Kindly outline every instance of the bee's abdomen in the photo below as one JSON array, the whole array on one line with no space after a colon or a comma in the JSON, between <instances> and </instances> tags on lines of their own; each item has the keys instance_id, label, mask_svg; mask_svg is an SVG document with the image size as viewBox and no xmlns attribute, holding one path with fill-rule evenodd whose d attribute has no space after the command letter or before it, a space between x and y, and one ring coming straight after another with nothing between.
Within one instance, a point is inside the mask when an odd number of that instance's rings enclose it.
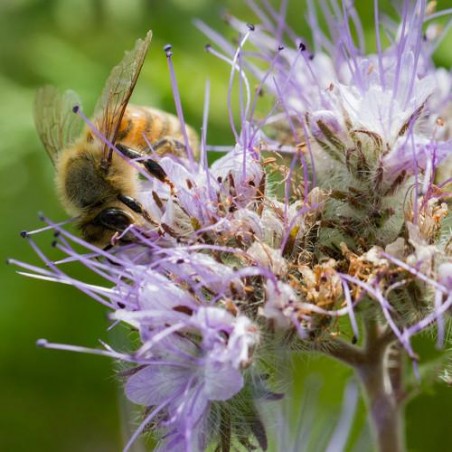
<instances>
[{"instance_id":1,"label":"bee's abdomen","mask_svg":"<svg viewBox=\"0 0 452 452\"><path fill-rule=\"evenodd\" d=\"M136 150L143 151L148 151L151 146L163 139L170 138L183 143L184 139L179 120L176 116L150 107L129 105L126 110L118 132L117 141ZM198 143L197 135L191 127L186 126L189 142L192 149L196 154Z\"/></svg>"}]
</instances>

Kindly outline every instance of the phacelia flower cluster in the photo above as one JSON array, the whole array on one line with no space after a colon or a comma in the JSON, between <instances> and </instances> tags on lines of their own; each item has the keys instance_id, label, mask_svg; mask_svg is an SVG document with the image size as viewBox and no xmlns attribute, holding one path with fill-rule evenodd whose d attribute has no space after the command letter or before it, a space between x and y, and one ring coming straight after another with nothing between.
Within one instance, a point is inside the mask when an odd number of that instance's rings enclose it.
<instances>
[{"instance_id":1,"label":"phacelia flower cluster","mask_svg":"<svg viewBox=\"0 0 452 452\"><path fill-rule=\"evenodd\" d=\"M265 449L269 443L259 405L283 397L266 363L277 349L319 351L358 367L361 338L372 327L380 345L398 344L416 364L419 358L411 346L411 337L436 325L439 346L445 341L445 330L452 305L452 251L448 205L451 176L449 163L452 153L452 75L433 65L432 55L446 28L436 24L451 12L435 12L424 0L401 2L399 22L384 23L391 44L383 49L380 38L381 24L376 20L377 53L366 54L361 24L351 2L325 2L323 13L331 35L324 34L312 0L307 12L311 37L300 38L287 25L282 11L249 1L260 22L251 26L228 15L227 20L239 33L238 46L232 45L202 22L196 25L213 41L206 49L231 66L231 91L237 83L241 94L239 132L232 123L237 142L209 167L203 141L200 162L165 156L158 161L171 183L154 179L142 180L140 200L150 216L147 228L130 227L124 232L133 242L104 251L82 242L63 227L47 222L58 234L55 245L67 256L58 263L47 259L28 234L30 242L47 265L44 269L18 263L41 278L70 283L109 307L111 321L127 323L136 332L138 346L125 353L108 348L98 352L123 361L131 367L124 372L126 397L147 409L126 450L141 432L152 428L159 435L159 450L203 451L212 442L225 451L237 444ZM105 278L105 288L76 281L62 271L59 263L76 260ZM258 113L257 99L262 93L275 99L271 111ZM258 81L255 97L250 94L250 77ZM444 164L446 180L437 179L437 169ZM74 251L73 244L84 246L84 253ZM47 343L47 347L65 347Z\"/></svg>"}]
</instances>

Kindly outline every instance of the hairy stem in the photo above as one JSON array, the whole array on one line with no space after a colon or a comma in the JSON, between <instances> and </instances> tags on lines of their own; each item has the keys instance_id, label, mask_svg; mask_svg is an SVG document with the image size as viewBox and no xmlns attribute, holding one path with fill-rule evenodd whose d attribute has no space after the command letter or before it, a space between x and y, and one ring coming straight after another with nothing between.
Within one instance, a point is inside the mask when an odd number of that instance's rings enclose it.
<instances>
[{"instance_id":1,"label":"hairy stem","mask_svg":"<svg viewBox=\"0 0 452 452\"><path fill-rule=\"evenodd\" d=\"M403 415L402 407L399 403L399 398L391 384L391 381L385 353L381 353L376 356L369 356L369 359L355 368L360 378L366 396L371 424L373 428L374 436L379 452L400 452L404 450L403 426L402 414Z\"/></svg>"},{"instance_id":2,"label":"hairy stem","mask_svg":"<svg viewBox=\"0 0 452 452\"><path fill-rule=\"evenodd\" d=\"M403 385L400 377L402 366L400 353L393 347L394 336L387 330L382 330L376 321L366 321L365 325L366 337L363 347L354 346L338 340L330 347L326 353L340 360L353 368L360 379L367 403L370 422L372 426L376 446L379 452L404 452L403 404Z\"/></svg>"}]
</instances>

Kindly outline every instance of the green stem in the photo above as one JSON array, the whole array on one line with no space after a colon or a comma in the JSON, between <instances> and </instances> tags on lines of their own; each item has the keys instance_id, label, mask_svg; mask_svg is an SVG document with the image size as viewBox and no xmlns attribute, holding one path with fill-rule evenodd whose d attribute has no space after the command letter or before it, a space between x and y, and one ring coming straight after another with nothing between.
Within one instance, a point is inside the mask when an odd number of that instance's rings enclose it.
<instances>
[{"instance_id":1,"label":"green stem","mask_svg":"<svg viewBox=\"0 0 452 452\"><path fill-rule=\"evenodd\" d=\"M375 444L379 452L401 452L405 451L404 440L403 411L403 386L400 378L402 366L400 355L392 356L390 361L388 357L394 340L393 334L387 331L383 331L376 321L366 321L365 326L366 336L364 346L358 347L337 339L328 350L324 352L340 360L353 368L360 379L367 403L370 421L374 435Z\"/></svg>"},{"instance_id":2,"label":"green stem","mask_svg":"<svg viewBox=\"0 0 452 452\"><path fill-rule=\"evenodd\" d=\"M360 378L367 401L370 419L376 444L380 452L402 452L404 448L403 425L403 409L399 402L399 398L391 383L390 375L387 363L385 357L385 353L381 353L376 356L366 356L369 358L360 365L355 368Z\"/></svg>"}]
</instances>

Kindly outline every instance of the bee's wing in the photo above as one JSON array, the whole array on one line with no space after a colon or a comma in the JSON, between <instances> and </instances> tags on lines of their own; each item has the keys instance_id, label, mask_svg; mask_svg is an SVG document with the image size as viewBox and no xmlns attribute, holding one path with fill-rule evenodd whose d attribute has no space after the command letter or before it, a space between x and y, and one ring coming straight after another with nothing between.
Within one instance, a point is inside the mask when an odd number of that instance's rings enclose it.
<instances>
[{"instance_id":1,"label":"bee's wing","mask_svg":"<svg viewBox=\"0 0 452 452\"><path fill-rule=\"evenodd\" d=\"M152 38L152 33L150 30L144 39L138 39L133 50L126 52L123 59L111 72L101 96L98 101L95 108L95 117L100 118L97 123L101 133L114 145L116 139L122 118L137 81L140 72ZM105 144L104 151L104 159L108 150ZM109 161L111 155L110 150Z\"/></svg>"},{"instance_id":2,"label":"bee's wing","mask_svg":"<svg viewBox=\"0 0 452 452\"><path fill-rule=\"evenodd\" d=\"M39 89L36 95L34 106L34 118L37 131L42 142L53 164L55 164L59 152L61 151L73 142L79 137L81 128L83 121L72 111L75 105L81 106L80 100L77 94L73 91L68 90L62 94L57 88L49 85Z\"/></svg>"}]
</instances>

